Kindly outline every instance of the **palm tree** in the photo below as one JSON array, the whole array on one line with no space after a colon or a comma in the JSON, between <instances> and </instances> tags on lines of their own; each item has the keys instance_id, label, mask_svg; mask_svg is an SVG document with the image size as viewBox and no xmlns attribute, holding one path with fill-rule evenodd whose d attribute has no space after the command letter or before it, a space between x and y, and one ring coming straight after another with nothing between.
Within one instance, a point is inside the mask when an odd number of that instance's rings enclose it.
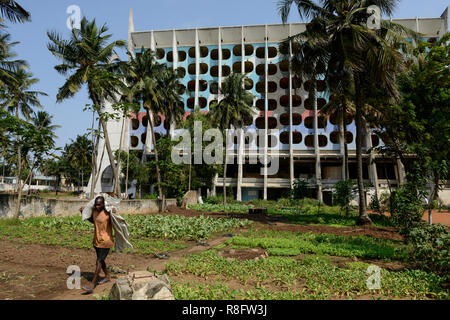
<instances>
[{"instance_id":1,"label":"palm tree","mask_svg":"<svg viewBox=\"0 0 450 320\"><path fill-rule=\"evenodd\" d=\"M398 94L395 85L395 79L396 73L402 65L402 56L395 46L392 46L393 42L406 44L406 40L403 40L402 35L413 35L410 30L392 22L382 21L381 30L371 30L367 28L366 24L371 14L367 10L370 5L377 5L383 14L391 15L399 0L322 0L318 3L311 0L279 0L279 11L283 21L286 23L292 4L296 5L301 18L312 18L326 25L322 39L327 39L330 52L328 68L337 71L350 74L355 90L355 102L357 135L356 139L358 187L359 195L359 215L358 224L372 223L366 211L366 206L363 180L362 157L363 116L365 103L363 97L362 78L369 74L371 79L378 82L380 88L386 89L386 95L397 98Z\"/></svg>"},{"instance_id":2,"label":"palm tree","mask_svg":"<svg viewBox=\"0 0 450 320\"><path fill-rule=\"evenodd\" d=\"M304 78L309 79L310 86L309 87L308 97L311 102L314 113L314 126L315 130L314 139L315 154L316 158L315 175L316 182L318 189L318 195L319 201L322 201L322 191L319 142L317 131L318 123L318 108L317 85L320 75L324 73L330 55L328 47L329 43L324 35L326 34L326 24L321 19L316 19L307 25L305 31L295 36L282 44L285 48L290 45L289 41L293 41L297 45L293 46L293 57L291 61L291 69L300 79Z\"/></svg>"},{"instance_id":3,"label":"palm tree","mask_svg":"<svg viewBox=\"0 0 450 320\"><path fill-rule=\"evenodd\" d=\"M11 21L14 22L23 22L30 21L30 13L27 11L22 7L15 1L11 0L0 0L0 13L2 18L6 18Z\"/></svg>"},{"instance_id":4,"label":"palm tree","mask_svg":"<svg viewBox=\"0 0 450 320\"><path fill-rule=\"evenodd\" d=\"M344 151L342 165L343 169L342 180L349 180L348 157L348 150L346 138L347 128L347 118L349 114L354 115L355 107L351 99L353 97L346 86L342 87L336 85L342 83L342 82L337 79L334 81L328 81L331 95L329 101L321 110L322 113L335 117L339 127L340 141L341 146ZM346 82L349 86L350 83Z\"/></svg>"},{"instance_id":5,"label":"palm tree","mask_svg":"<svg viewBox=\"0 0 450 320\"><path fill-rule=\"evenodd\" d=\"M99 121L103 130L106 147L115 183L119 178L119 173L114 157L108 133L107 120L108 115L104 111L104 101L108 100L116 103L117 97L120 93L121 83L117 73L123 65L115 52L116 48L122 48L126 46L126 42L122 40L108 42L112 35L106 33L109 29L105 24L98 29L95 19L90 22L84 17L81 22L80 29L72 29L71 37L67 40L62 39L58 33L54 32L46 32L50 40L47 46L49 50L57 59L61 60L61 64L55 66L55 69L61 74L68 77L64 85L58 89L57 102L73 97L82 87L86 83L89 96L99 117ZM121 191L115 188L114 192L118 197ZM114 186L121 186L118 182Z\"/></svg>"},{"instance_id":6,"label":"palm tree","mask_svg":"<svg viewBox=\"0 0 450 320\"><path fill-rule=\"evenodd\" d=\"M31 115L33 112L33 107L41 108L42 107L39 100L39 95L48 95L43 92L30 90L30 88L39 82L38 78L33 78L32 74L28 72L23 68L19 68L13 75L15 81L6 81L6 100L5 105L10 113L15 113L15 118L20 119L20 112L28 122L32 120ZM22 152L21 148L20 137L16 136L17 148L17 165L16 184L18 195L18 201L20 201L22 190L21 180L22 178ZM18 202L16 215L19 215L20 206Z\"/></svg>"},{"instance_id":7,"label":"palm tree","mask_svg":"<svg viewBox=\"0 0 450 320\"><path fill-rule=\"evenodd\" d=\"M156 114L161 110L161 105L164 98L163 89L158 81L162 77L163 67L157 63L154 54L151 50L145 50L142 48L140 53L135 57L129 52L128 54L130 59L126 73L125 79L128 87L127 92L130 101L141 101L142 105L145 109L152 136L153 148L155 154L155 158L159 196L162 201L163 197L161 183L161 177L158 160L158 152L156 142L156 137L153 124L153 120L149 113Z\"/></svg>"},{"instance_id":8,"label":"palm tree","mask_svg":"<svg viewBox=\"0 0 450 320\"><path fill-rule=\"evenodd\" d=\"M183 118L184 112L185 114L183 101L181 95L182 93L180 88L182 88L179 79L178 72L168 67L163 66L161 76L158 80L160 88L162 88L162 95L163 97L160 110L162 114L164 114L170 128L167 132L171 135L173 134L172 130L174 129L173 125L180 122Z\"/></svg>"},{"instance_id":9,"label":"palm tree","mask_svg":"<svg viewBox=\"0 0 450 320\"><path fill-rule=\"evenodd\" d=\"M245 74L237 73L233 73L227 77L220 90L220 94L224 97L220 102L212 104L209 114L211 120L222 132L226 141L227 131L232 125L235 129L242 129L246 123L253 119L254 112L252 108L253 95L249 91L245 90L245 85L248 80ZM225 158L223 172L223 204L226 205L226 186L225 182L227 169L227 148L225 148ZM241 137L240 137L239 147L241 147Z\"/></svg>"},{"instance_id":10,"label":"palm tree","mask_svg":"<svg viewBox=\"0 0 450 320\"><path fill-rule=\"evenodd\" d=\"M13 74L15 70L17 70L22 67L28 66L24 60L12 60L16 56L11 50L14 45L18 44L18 42L10 42L10 35L5 33L0 34L0 84L6 84L4 85L10 84L15 81Z\"/></svg>"}]
</instances>

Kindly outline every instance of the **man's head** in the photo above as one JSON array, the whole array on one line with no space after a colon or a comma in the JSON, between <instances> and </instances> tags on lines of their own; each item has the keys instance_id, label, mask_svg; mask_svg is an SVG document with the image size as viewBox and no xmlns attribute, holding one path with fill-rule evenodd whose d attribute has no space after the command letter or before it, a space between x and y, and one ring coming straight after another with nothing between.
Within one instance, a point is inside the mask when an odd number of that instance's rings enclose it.
<instances>
[{"instance_id":1,"label":"man's head","mask_svg":"<svg viewBox=\"0 0 450 320\"><path fill-rule=\"evenodd\" d=\"M105 207L105 200L103 196L98 196L95 200L94 206L97 211L101 212Z\"/></svg>"}]
</instances>

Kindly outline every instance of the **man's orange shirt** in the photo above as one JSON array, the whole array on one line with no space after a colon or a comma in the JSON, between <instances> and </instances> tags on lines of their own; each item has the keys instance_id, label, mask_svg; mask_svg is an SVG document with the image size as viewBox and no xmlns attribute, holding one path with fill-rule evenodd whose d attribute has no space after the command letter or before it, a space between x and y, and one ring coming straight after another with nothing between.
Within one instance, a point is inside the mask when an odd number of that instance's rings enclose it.
<instances>
[{"instance_id":1,"label":"man's orange shirt","mask_svg":"<svg viewBox=\"0 0 450 320\"><path fill-rule=\"evenodd\" d=\"M94 232L94 236L93 245L98 248L112 248L114 245L112 230L112 225L110 215L104 210L100 213L95 209L93 210Z\"/></svg>"}]
</instances>

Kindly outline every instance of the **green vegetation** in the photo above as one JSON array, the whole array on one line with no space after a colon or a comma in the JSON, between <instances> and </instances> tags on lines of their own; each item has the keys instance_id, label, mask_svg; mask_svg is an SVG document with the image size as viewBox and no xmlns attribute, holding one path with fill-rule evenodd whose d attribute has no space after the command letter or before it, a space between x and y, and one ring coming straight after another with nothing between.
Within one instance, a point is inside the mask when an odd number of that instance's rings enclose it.
<instances>
[{"instance_id":1,"label":"green vegetation","mask_svg":"<svg viewBox=\"0 0 450 320\"><path fill-rule=\"evenodd\" d=\"M355 226L357 223L356 211L353 209L349 210L350 215L346 216L341 213L340 207L336 206L318 205L318 201L314 199L279 199L278 201L266 200L254 200L247 203L237 202L233 202L224 206L221 204L215 204L217 198L213 198L212 203L208 202L203 204L190 205L189 208L197 211L223 213L236 213L247 214L249 208L259 207L266 208L268 215L285 219L288 223L316 225L325 225L338 227ZM369 215L375 226L392 226L391 220L385 216L376 214L378 215Z\"/></svg>"},{"instance_id":2,"label":"green vegetation","mask_svg":"<svg viewBox=\"0 0 450 320\"><path fill-rule=\"evenodd\" d=\"M367 276L365 268L358 268L354 266L347 268L341 268L333 265L327 256L309 256L300 261L291 258L279 257L272 257L256 260L247 260L229 259L219 256L217 250L209 250L201 254L188 256L184 261L166 264L166 269L172 280L175 299L318 299L341 298L356 298L363 295L374 296L385 298L406 298L413 299L426 298L449 299L449 294L440 287L445 279L434 274L416 270L409 270L394 272L381 269L381 289L373 291L368 289L366 285ZM202 279L209 279L200 284L183 282L175 279L187 274ZM223 284L232 281L238 289L228 290L230 286Z\"/></svg>"},{"instance_id":3,"label":"green vegetation","mask_svg":"<svg viewBox=\"0 0 450 320\"><path fill-rule=\"evenodd\" d=\"M301 253L314 253L320 255L330 255L346 257L372 258L379 259L391 259L406 260L406 248L396 241L387 240L364 236L340 236L331 234L297 233L285 231L250 230L243 233L242 236L236 236L226 241L226 244L230 245L235 248L256 248L258 247L266 249L269 255L286 256L297 255Z\"/></svg>"},{"instance_id":4,"label":"green vegetation","mask_svg":"<svg viewBox=\"0 0 450 320\"><path fill-rule=\"evenodd\" d=\"M171 251L187 247L185 241L209 238L214 233L227 231L232 229L249 225L251 221L232 219L216 219L201 217L186 218L178 216L144 215L129 215L125 217L129 225L130 241L135 247L135 253L150 254L163 251ZM32 218L21 221L16 219L8 219L0 220L0 239L19 240L24 242L45 244L76 248L92 248L93 227L88 221L82 221L80 217L73 217L57 218L45 217L43 218Z\"/></svg>"}]
</instances>

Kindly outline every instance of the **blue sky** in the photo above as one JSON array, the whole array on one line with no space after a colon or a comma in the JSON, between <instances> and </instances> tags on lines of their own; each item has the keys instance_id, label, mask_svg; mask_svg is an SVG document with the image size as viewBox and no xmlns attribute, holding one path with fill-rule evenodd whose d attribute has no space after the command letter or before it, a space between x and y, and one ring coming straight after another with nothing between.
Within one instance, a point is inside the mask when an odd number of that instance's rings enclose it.
<instances>
[{"instance_id":1,"label":"blue sky","mask_svg":"<svg viewBox=\"0 0 450 320\"><path fill-rule=\"evenodd\" d=\"M54 123L62 126L57 131L57 146L62 147L77 135L86 133L91 121L91 115L83 111L83 107L89 102L85 88L73 98L56 105L56 97L57 89L63 84L65 79L56 72L53 68L57 61L49 52L46 47L48 40L46 34L47 30L57 30L67 38L69 31L65 26L69 15L66 11L69 6L76 5L80 7L83 15L90 19L95 17L99 24L106 23L109 27L114 39L127 39L127 32L129 8L133 8L134 12L135 27L137 31L149 30L242 25L281 23L276 10L277 0L229 0L225 1L213 0L130 0L124 1L110 0L17 0L21 5L32 13L32 22L21 24L9 24L8 32L12 34L12 40L21 42L14 50L20 58L29 61L31 72L41 81L34 89L46 92L49 97L42 97L41 102L45 110L54 116ZM445 9L450 4L450 0L402 0L393 16L395 18L426 17L439 17ZM299 22L299 17L293 9L289 22ZM121 56L125 58L123 52Z\"/></svg>"}]
</instances>

